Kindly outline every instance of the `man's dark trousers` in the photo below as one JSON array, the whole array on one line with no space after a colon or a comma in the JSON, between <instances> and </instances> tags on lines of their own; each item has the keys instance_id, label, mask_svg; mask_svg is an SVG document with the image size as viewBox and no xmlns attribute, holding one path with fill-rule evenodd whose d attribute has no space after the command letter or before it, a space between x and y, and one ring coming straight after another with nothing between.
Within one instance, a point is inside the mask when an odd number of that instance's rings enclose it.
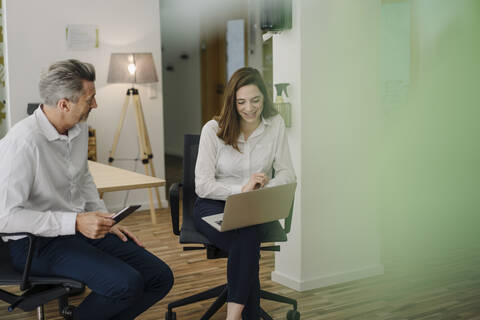
<instances>
[{"instance_id":1,"label":"man's dark trousers","mask_svg":"<svg viewBox=\"0 0 480 320\"><path fill-rule=\"evenodd\" d=\"M165 296L173 286L173 274L169 267L161 260L146 250L138 246L131 240L124 242L115 235L109 233L105 238L95 240L89 239L78 233L76 235L55 237L51 238L42 237L37 240L35 253L32 260L31 273L35 275L52 275L74 279L85 283L92 291L74 311L74 319L133 319ZM25 238L8 242L15 268L22 272L25 264L29 241Z\"/></svg>"}]
</instances>

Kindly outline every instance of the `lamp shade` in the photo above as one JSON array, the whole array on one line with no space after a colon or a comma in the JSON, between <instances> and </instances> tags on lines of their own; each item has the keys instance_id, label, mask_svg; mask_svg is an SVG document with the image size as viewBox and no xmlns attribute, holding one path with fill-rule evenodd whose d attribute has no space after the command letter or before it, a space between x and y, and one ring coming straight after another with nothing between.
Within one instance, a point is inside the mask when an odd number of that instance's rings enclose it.
<instances>
[{"instance_id":1,"label":"lamp shade","mask_svg":"<svg viewBox=\"0 0 480 320\"><path fill-rule=\"evenodd\" d=\"M158 82L158 78L153 58L152 53L111 53L107 83L149 83Z\"/></svg>"}]
</instances>

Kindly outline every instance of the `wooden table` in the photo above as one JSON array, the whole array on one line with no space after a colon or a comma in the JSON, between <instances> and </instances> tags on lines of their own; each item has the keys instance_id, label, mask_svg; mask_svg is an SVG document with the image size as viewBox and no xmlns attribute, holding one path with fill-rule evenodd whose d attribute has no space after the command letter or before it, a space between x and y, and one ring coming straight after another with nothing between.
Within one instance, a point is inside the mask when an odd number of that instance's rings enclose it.
<instances>
[{"instance_id":1,"label":"wooden table","mask_svg":"<svg viewBox=\"0 0 480 320\"><path fill-rule=\"evenodd\" d=\"M120 191L125 190L160 187L165 185L165 180L112 166L92 161L88 161L90 171L101 197L104 192ZM156 224L155 206L153 202L153 198L150 193L150 211L152 223ZM162 207L159 202L159 207Z\"/></svg>"}]
</instances>

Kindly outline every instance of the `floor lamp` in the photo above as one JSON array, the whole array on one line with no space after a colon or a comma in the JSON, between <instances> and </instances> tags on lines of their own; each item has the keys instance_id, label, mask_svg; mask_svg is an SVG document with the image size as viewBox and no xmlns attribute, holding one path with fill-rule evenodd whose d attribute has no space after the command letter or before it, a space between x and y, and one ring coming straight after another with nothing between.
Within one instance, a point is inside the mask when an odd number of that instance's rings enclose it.
<instances>
[{"instance_id":1,"label":"floor lamp","mask_svg":"<svg viewBox=\"0 0 480 320\"><path fill-rule=\"evenodd\" d=\"M113 163L120 135L130 101L133 100L133 104L137 126L138 140L142 163L144 166L145 174L155 177L155 171L153 161L153 155L145 121L143 110L138 90L134 88L134 84L141 84L158 82L158 79L152 54L150 53L112 53L111 55L107 83L131 83L132 87L127 90L119 121L108 160L109 164ZM157 223L152 191L149 187L148 191L149 195L151 219L153 224ZM155 188L156 195L159 207L161 207L161 202L158 188Z\"/></svg>"}]
</instances>

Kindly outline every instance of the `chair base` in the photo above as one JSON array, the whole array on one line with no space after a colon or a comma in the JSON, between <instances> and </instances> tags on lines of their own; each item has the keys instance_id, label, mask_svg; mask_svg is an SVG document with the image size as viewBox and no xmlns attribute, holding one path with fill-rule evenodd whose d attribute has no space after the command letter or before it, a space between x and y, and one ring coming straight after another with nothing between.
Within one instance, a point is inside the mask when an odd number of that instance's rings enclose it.
<instances>
[{"instance_id":1,"label":"chair base","mask_svg":"<svg viewBox=\"0 0 480 320\"><path fill-rule=\"evenodd\" d=\"M36 310L37 320L45 320L44 312L44 308L43 304L38 305L38 303L45 303L51 300L58 299L58 307L60 315L65 319L69 320L73 318L73 306L68 305L68 299L69 293L78 294L84 291L85 287L73 289L57 286L44 285L31 288L32 289L26 291L22 296L15 295L3 290L0 290L0 298L10 304L8 311L12 311L17 307L25 311ZM49 288L51 287L49 291L43 291L39 289Z\"/></svg>"},{"instance_id":2,"label":"chair base","mask_svg":"<svg viewBox=\"0 0 480 320\"><path fill-rule=\"evenodd\" d=\"M227 284L224 284L196 294L173 302L168 305L168 310L165 316L165 320L176 320L176 313L172 310L175 308L206 300L213 298L217 298L203 315L200 320L208 320L226 303L228 289ZM260 290L260 298L292 305L293 309L288 311L287 316L287 320L296 320L300 319L300 314L297 310L297 301L293 299L263 290ZM265 320L274 320L264 309L260 307L260 317Z\"/></svg>"},{"instance_id":3,"label":"chair base","mask_svg":"<svg viewBox=\"0 0 480 320\"><path fill-rule=\"evenodd\" d=\"M66 320L73 320L73 312L75 308L74 306L68 305L68 295L64 295L64 296L58 298L58 302L59 314ZM36 308L37 314L37 320L45 320L44 309L44 307L45 306L41 305Z\"/></svg>"}]
</instances>

